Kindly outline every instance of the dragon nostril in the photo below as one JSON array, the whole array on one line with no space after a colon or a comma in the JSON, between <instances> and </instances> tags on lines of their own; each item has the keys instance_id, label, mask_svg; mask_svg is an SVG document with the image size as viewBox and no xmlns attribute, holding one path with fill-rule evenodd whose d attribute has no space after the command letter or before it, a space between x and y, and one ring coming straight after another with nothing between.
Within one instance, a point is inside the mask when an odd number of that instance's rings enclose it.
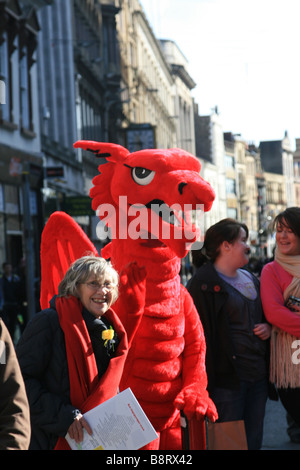
<instances>
[{"instance_id":1,"label":"dragon nostril","mask_svg":"<svg viewBox=\"0 0 300 470\"><path fill-rule=\"evenodd\" d=\"M187 183L183 182L179 184L178 187L179 193L182 195L183 188L186 184L187 186Z\"/></svg>"}]
</instances>

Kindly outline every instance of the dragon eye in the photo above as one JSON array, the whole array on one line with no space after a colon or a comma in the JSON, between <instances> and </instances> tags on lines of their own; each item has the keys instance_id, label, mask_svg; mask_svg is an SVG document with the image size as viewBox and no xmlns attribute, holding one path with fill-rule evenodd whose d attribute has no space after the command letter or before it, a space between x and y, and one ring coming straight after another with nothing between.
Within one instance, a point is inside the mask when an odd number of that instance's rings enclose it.
<instances>
[{"instance_id":1,"label":"dragon eye","mask_svg":"<svg viewBox=\"0 0 300 470\"><path fill-rule=\"evenodd\" d=\"M131 174L133 179L137 184L142 185L147 185L153 180L155 173L155 171L150 170L140 167L135 167L131 169Z\"/></svg>"}]
</instances>

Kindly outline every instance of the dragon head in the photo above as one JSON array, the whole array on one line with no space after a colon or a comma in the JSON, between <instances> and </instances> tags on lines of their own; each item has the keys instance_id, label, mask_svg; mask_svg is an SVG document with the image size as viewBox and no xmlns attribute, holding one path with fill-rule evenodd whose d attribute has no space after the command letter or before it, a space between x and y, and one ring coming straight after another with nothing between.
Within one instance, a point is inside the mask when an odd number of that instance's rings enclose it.
<instances>
[{"instance_id":1,"label":"dragon head","mask_svg":"<svg viewBox=\"0 0 300 470\"><path fill-rule=\"evenodd\" d=\"M201 165L197 158L182 149L155 149L143 150L132 153L120 145L89 141L77 141L73 147L92 151L97 157L106 157L106 163L99 166L99 174L93 180L94 187L90 191L93 209L98 211L99 216L112 230L113 238L126 238L133 239L144 249L150 247L166 246L175 252L176 256L183 257L187 253L190 247L199 236L197 229L187 215L191 210L202 209L204 212L210 210L215 197L215 193L210 184L200 176Z\"/></svg>"}]
</instances>

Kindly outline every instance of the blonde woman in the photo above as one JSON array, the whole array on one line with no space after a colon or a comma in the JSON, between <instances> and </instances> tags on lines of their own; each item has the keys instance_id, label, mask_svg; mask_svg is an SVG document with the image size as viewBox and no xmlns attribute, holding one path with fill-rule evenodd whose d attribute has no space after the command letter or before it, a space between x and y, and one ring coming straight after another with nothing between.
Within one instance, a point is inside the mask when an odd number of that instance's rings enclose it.
<instances>
[{"instance_id":1,"label":"blonde woman","mask_svg":"<svg viewBox=\"0 0 300 470\"><path fill-rule=\"evenodd\" d=\"M82 440L84 427L88 433L93 433L82 414L116 394L123 369L128 347L126 334L120 320L111 307L118 297L118 274L108 262L102 258L94 256L85 256L74 262L66 273L58 288L58 295L51 300L49 308L37 314L27 326L17 346L17 353L27 392L31 412L32 434L30 449L70 449L64 437L68 433L77 443Z\"/></svg>"}]
</instances>

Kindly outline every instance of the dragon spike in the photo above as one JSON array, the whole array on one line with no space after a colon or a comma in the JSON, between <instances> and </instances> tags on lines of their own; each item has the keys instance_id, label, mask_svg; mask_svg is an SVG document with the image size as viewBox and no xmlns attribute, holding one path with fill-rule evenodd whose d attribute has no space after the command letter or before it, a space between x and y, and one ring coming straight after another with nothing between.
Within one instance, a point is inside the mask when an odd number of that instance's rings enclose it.
<instances>
[{"instance_id":1,"label":"dragon spike","mask_svg":"<svg viewBox=\"0 0 300 470\"><path fill-rule=\"evenodd\" d=\"M89 151L93 152L96 156L106 158L110 161L115 162L120 162L124 160L128 156L130 152L124 147L120 145L105 142L101 142L85 140L79 140L73 144L73 148L80 148Z\"/></svg>"}]
</instances>

